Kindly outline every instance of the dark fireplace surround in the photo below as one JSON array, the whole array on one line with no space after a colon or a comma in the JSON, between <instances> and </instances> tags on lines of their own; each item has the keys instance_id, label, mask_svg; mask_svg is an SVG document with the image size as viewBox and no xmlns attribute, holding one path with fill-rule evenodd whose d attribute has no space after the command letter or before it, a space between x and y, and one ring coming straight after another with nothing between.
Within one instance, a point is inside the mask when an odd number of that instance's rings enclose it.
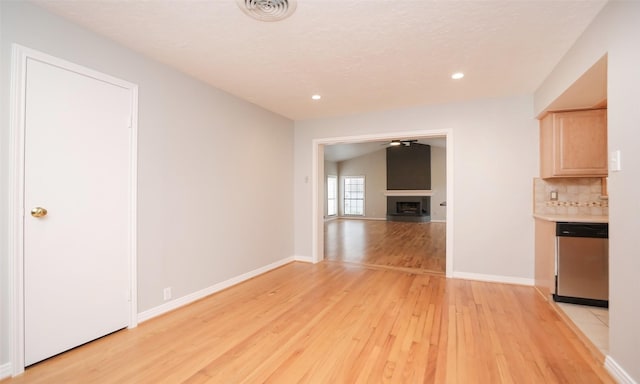
<instances>
[{"instance_id":1,"label":"dark fireplace surround","mask_svg":"<svg viewBox=\"0 0 640 384\"><path fill-rule=\"evenodd\" d=\"M387 196L387 219L393 221L412 221L419 222L430 221L430 197L426 196Z\"/></svg>"},{"instance_id":2,"label":"dark fireplace surround","mask_svg":"<svg viewBox=\"0 0 640 384\"><path fill-rule=\"evenodd\" d=\"M387 196L387 220L394 221L427 222L431 221L430 212L430 196L422 196L420 191L431 190L430 146L417 143L413 143L409 146L387 147L387 193L392 195L394 191L401 191L401 195ZM416 191L416 195L411 194L412 189Z\"/></svg>"}]
</instances>

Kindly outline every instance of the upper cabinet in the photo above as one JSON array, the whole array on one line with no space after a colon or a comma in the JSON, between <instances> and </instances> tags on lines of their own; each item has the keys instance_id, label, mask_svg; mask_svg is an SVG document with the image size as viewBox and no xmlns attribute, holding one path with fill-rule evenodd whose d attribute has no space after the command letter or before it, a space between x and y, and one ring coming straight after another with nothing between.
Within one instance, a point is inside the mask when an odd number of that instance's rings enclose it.
<instances>
[{"instance_id":1,"label":"upper cabinet","mask_svg":"<svg viewBox=\"0 0 640 384\"><path fill-rule=\"evenodd\" d=\"M607 109L595 109L587 110L560 112L549 112L540 122L540 178L565 177L606 177L608 173L607 148Z\"/></svg>"}]
</instances>

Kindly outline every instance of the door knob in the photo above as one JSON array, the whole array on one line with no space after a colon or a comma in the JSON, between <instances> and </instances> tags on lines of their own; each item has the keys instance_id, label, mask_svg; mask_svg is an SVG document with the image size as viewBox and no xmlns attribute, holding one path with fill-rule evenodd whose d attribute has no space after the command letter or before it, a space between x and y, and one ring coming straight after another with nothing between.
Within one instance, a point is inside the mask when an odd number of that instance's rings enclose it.
<instances>
[{"instance_id":1,"label":"door knob","mask_svg":"<svg viewBox=\"0 0 640 384\"><path fill-rule=\"evenodd\" d=\"M47 210L44 208L40 207L36 207L31 210L31 215L34 217L38 218L43 217L47 215Z\"/></svg>"}]
</instances>

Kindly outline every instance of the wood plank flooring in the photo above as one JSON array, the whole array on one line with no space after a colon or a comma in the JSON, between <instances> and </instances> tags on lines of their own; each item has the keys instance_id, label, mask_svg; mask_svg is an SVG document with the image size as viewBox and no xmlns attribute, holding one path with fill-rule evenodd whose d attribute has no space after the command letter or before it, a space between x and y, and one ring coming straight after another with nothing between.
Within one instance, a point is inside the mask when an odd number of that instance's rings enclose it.
<instances>
[{"instance_id":1,"label":"wood plank flooring","mask_svg":"<svg viewBox=\"0 0 640 384\"><path fill-rule=\"evenodd\" d=\"M444 273L446 264L446 223L416 223L361 220L337 219L325 221L325 260L336 261L401 269L409 269L435 273Z\"/></svg>"},{"instance_id":2,"label":"wood plank flooring","mask_svg":"<svg viewBox=\"0 0 640 384\"><path fill-rule=\"evenodd\" d=\"M384 383L613 383L611 379L550 306L533 287L447 279L442 276L325 262L320 264L292 263L142 324L136 329L121 331L31 367L24 375L1 383Z\"/></svg>"}]
</instances>

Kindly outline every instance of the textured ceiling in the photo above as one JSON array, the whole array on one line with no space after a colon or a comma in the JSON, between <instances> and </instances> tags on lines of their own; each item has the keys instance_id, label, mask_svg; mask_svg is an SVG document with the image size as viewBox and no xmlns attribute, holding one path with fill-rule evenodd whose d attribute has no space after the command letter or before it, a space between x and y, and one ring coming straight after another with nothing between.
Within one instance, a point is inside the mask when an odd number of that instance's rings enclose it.
<instances>
[{"instance_id":1,"label":"textured ceiling","mask_svg":"<svg viewBox=\"0 0 640 384\"><path fill-rule=\"evenodd\" d=\"M262 22L250 18L241 11L234 0L133 1L129 0L67 1L36 0L36 4L225 91L289 118L299 120L410 106L533 93L563 55L604 5L606 0L565 1L475 0L471 1L427 0L299 0L295 14L280 22ZM466 75L464 79L453 82L449 75L462 70ZM322 94L322 101L312 101L310 97L314 93Z\"/></svg>"}]
</instances>

